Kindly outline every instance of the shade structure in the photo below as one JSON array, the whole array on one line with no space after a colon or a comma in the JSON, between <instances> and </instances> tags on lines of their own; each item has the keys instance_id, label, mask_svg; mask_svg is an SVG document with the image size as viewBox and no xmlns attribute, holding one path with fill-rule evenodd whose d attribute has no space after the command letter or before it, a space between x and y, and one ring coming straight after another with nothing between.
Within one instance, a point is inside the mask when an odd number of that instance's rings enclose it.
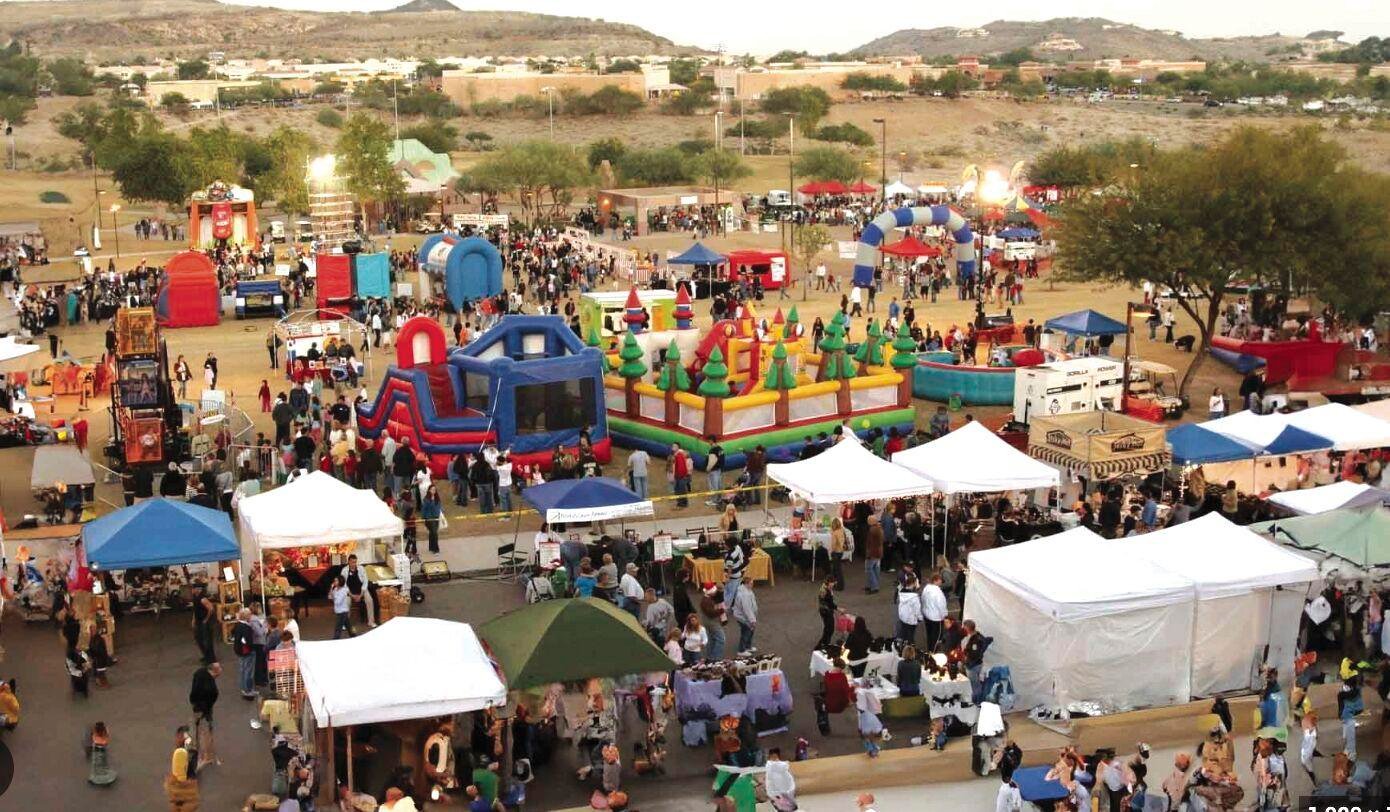
<instances>
[{"instance_id":1,"label":"shade structure","mask_svg":"<svg viewBox=\"0 0 1390 812\"><path fill-rule=\"evenodd\" d=\"M1301 453L1333 448L1335 444L1332 439L1292 425L1290 421L1291 415L1277 413L1265 415L1259 415L1247 410L1201 424L1203 428L1222 435L1250 447L1256 456L1270 456Z\"/></svg>"},{"instance_id":2,"label":"shade structure","mask_svg":"<svg viewBox=\"0 0 1390 812\"><path fill-rule=\"evenodd\" d=\"M1274 439L1271 443L1261 450L1263 455L1272 456L1278 456L1331 449L1333 445L1331 440L1293 426L1286 426Z\"/></svg>"},{"instance_id":3,"label":"shade structure","mask_svg":"<svg viewBox=\"0 0 1390 812\"><path fill-rule=\"evenodd\" d=\"M947 493L990 493L1056 486L1060 481L1060 472L1055 468L1033 458L1015 448L978 422L972 421L934 441L894 454L891 461L929 480L937 490Z\"/></svg>"},{"instance_id":4,"label":"shade structure","mask_svg":"<svg viewBox=\"0 0 1390 812\"><path fill-rule=\"evenodd\" d=\"M1194 424L1182 424L1168 431L1166 437L1175 463L1182 465L1197 465L1216 462L1226 462L1252 458L1255 454L1252 448L1223 435Z\"/></svg>"},{"instance_id":5,"label":"shade structure","mask_svg":"<svg viewBox=\"0 0 1390 812\"><path fill-rule=\"evenodd\" d=\"M85 525L81 535L91 569L108 571L232 560L239 558L240 549L229 517L225 512L174 500L155 498L124 508Z\"/></svg>"},{"instance_id":6,"label":"shade structure","mask_svg":"<svg viewBox=\"0 0 1390 812\"><path fill-rule=\"evenodd\" d=\"M590 477L579 479L557 480L526 488L522 493L523 498L543 515L547 522L568 522L595 521L653 515L652 501L643 499L616 479L605 477Z\"/></svg>"},{"instance_id":7,"label":"shade structure","mask_svg":"<svg viewBox=\"0 0 1390 812\"><path fill-rule=\"evenodd\" d=\"M1365 415L1390 422L1390 398L1387 398L1362 404L1352 407L1355 410Z\"/></svg>"},{"instance_id":8,"label":"shade structure","mask_svg":"<svg viewBox=\"0 0 1390 812\"><path fill-rule=\"evenodd\" d=\"M879 249L883 254L901 257L935 257L941 254L940 249L924 242L910 235L903 239L888 245L883 246Z\"/></svg>"},{"instance_id":9,"label":"shade structure","mask_svg":"<svg viewBox=\"0 0 1390 812\"><path fill-rule=\"evenodd\" d=\"M891 183L886 186L884 191L885 197L910 196L914 194L914 189L910 186L899 180ZM942 187L940 193L944 194L946 190Z\"/></svg>"},{"instance_id":10,"label":"shade structure","mask_svg":"<svg viewBox=\"0 0 1390 812\"><path fill-rule=\"evenodd\" d=\"M1113 335L1124 335L1127 329L1125 324L1112 318L1093 310L1085 309L1049 319L1044 323L1044 328L1074 335L1090 336Z\"/></svg>"},{"instance_id":11,"label":"shade structure","mask_svg":"<svg viewBox=\"0 0 1390 812\"><path fill-rule=\"evenodd\" d=\"M868 195L877 193L878 189L875 185L869 184L861 180L851 185L848 190L851 193L857 195Z\"/></svg>"},{"instance_id":12,"label":"shade structure","mask_svg":"<svg viewBox=\"0 0 1390 812\"><path fill-rule=\"evenodd\" d=\"M38 361L34 356L40 351L39 345L18 343L18 336L11 336L0 337L0 374L5 374L21 371L26 371Z\"/></svg>"},{"instance_id":13,"label":"shade structure","mask_svg":"<svg viewBox=\"0 0 1390 812\"><path fill-rule=\"evenodd\" d=\"M403 523L374 492L354 488L323 472L315 471L278 488L241 500L237 508L244 540L254 543L262 550L396 537L403 533Z\"/></svg>"},{"instance_id":14,"label":"shade structure","mask_svg":"<svg viewBox=\"0 0 1390 812\"><path fill-rule=\"evenodd\" d=\"M1208 513L1194 520L1123 540L1123 545L1128 554L1192 579L1196 585L1199 596L1213 598L1240 594L1253 589L1311 582L1316 579L1315 569L1304 559L1269 543L1248 529L1234 524L1218 513Z\"/></svg>"},{"instance_id":15,"label":"shade structure","mask_svg":"<svg viewBox=\"0 0 1390 812\"><path fill-rule=\"evenodd\" d=\"M1327 438L1332 441L1334 450L1342 451L1378 448L1390 446L1390 421L1369 415L1341 403L1328 403L1288 414L1287 421L1290 425Z\"/></svg>"},{"instance_id":16,"label":"shade structure","mask_svg":"<svg viewBox=\"0 0 1390 812\"><path fill-rule=\"evenodd\" d=\"M1359 483L1344 480L1327 485L1306 489L1276 493L1266 497L1268 501L1299 515L1314 515L1347 508L1362 508L1390 504L1390 491Z\"/></svg>"},{"instance_id":17,"label":"shade structure","mask_svg":"<svg viewBox=\"0 0 1390 812\"><path fill-rule=\"evenodd\" d=\"M607 601L590 598L574 598L540 602L502 615L481 626L479 631L502 670L510 689L520 690L553 683L600 677L615 677L640 673L669 671L674 664L650 639L634 617Z\"/></svg>"},{"instance_id":18,"label":"shade structure","mask_svg":"<svg viewBox=\"0 0 1390 812\"><path fill-rule=\"evenodd\" d=\"M1003 229L995 235L1007 240L1033 240L1040 236L1038 231L1030 228L1020 228L1016 227Z\"/></svg>"},{"instance_id":19,"label":"shade structure","mask_svg":"<svg viewBox=\"0 0 1390 812\"><path fill-rule=\"evenodd\" d=\"M1390 568L1390 511L1382 508L1362 509L1345 508L1312 515L1299 516L1251 524L1248 529L1268 537L1276 543L1314 554L1319 559L1335 559L1363 570Z\"/></svg>"},{"instance_id":20,"label":"shade structure","mask_svg":"<svg viewBox=\"0 0 1390 812\"><path fill-rule=\"evenodd\" d=\"M69 485L91 485L95 483L95 478L89 457L72 444L36 446L30 474L31 489L52 487L59 482Z\"/></svg>"},{"instance_id":21,"label":"shade structure","mask_svg":"<svg viewBox=\"0 0 1390 812\"><path fill-rule=\"evenodd\" d=\"M813 181L798 187L797 191L806 195L841 195L846 194L849 190L843 183L833 180L823 180L819 181Z\"/></svg>"},{"instance_id":22,"label":"shade structure","mask_svg":"<svg viewBox=\"0 0 1390 812\"><path fill-rule=\"evenodd\" d=\"M1005 224L1028 226L1032 226L1033 222L1028 213L1031 210L1017 210L1009 212L1004 219Z\"/></svg>"},{"instance_id":23,"label":"shade structure","mask_svg":"<svg viewBox=\"0 0 1390 812\"><path fill-rule=\"evenodd\" d=\"M467 624L434 618L396 617L361 635L346 639L300 642L295 648L306 697L319 726L345 726L447 716L503 705L506 700L506 688L472 628Z\"/></svg>"},{"instance_id":24,"label":"shade structure","mask_svg":"<svg viewBox=\"0 0 1390 812\"><path fill-rule=\"evenodd\" d=\"M932 493L933 487L931 481L903 467L876 456L849 433L842 440L823 452L807 459L791 463L771 464L767 466L767 476L812 503L823 505L852 501L886 499Z\"/></svg>"},{"instance_id":25,"label":"shade structure","mask_svg":"<svg viewBox=\"0 0 1390 812\"><path fill-rule=\"evenodd\" d=\"M963 613L995 640L986 653L986 665L1009 665L1020 707L1072 700L1100 701L1119 707L1171 704L1189 699L1189 667L1194 589L1190 581L1161 569L1139 565L1123 553L1119 542L1103 540L1085 528L1076 528L1054 536L970 554L971 583ZM1123 663L1139 661L1145 666L1131 671ZM1127 673L1124 680L1113 679L1117 670Z\"/></svg>"},{"instance_id":26,"label":"shade structure","mask_svg":"<svg viewBox=\"0 0 1390 812\"><path fill-rule=\"evenodd\" d=\"M917 188L918 192L925 195L943 195L948 193L948 188L943 185L937 185L925 184ZM894 184L890 184L889 189L892 189L901 182L895 182ZM905 188L907 184L902 184Z\"/></svg>"},{"instance_id":27,"label":"shade structure","mask_svg":"<svg viewBox=\"0 0 1390 812\"><path fill-rule=\"evenodd\" d=\"M716 265L725 263L727 258L697 241L691 247L681 254L667 260L667 264L680 265Z\"/></svg>"}]
</instances>

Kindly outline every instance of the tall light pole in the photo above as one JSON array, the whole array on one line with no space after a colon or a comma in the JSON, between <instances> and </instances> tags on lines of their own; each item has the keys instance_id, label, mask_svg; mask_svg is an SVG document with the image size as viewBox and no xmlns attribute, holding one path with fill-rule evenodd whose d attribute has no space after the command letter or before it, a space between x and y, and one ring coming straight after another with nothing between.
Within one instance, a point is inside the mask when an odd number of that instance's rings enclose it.
<instances>
[{"instance_id":1,"label":"tall light pole","mask_svg":"<svg viewBox=\"0 0 1390 812\"><path fill-rule=\"evenodd\" d=\"M881 167L880 190L883 199L886 203L886 189L887 185L886 166L887 145L886 136L886 118L874 118L873 122L879 124L881 128Z\"/></svg>"},{"instance_id":2,"label":"tall light pole","mask_svg":"<svg viewBox=\"0 0 1390 812\"><path fill-rule=\"evenodd\" d=\"M745 120L744 99L740 96L739 103L740 127L739 139L740 151L741 156L745 155L745 147L744 124Z\"/></svg>"},{"instance_id":3,"label":"tall light pole","mask_svg":"<svg viewBox=\"0 0 1390 812\"><path fill-rule=\"evenodd\" d=\"M117 215L121 208L120 204L114 202L110 207L110 211L112 215L114 244L117 259L120 259L119 235L119 231L117 219Z\"/></svg>"},{"instance_id":4,"label":"tall light pole","mask_svg":"<svg viewBox=\"0 0 1390 812\"><path fill-rule=\"evenodd\" d=\"M718 228L721 236L725 236L723 209L720 198L720 174L722 170L719 164L722 138L721 125L722 110L716 110L713 115L715 132L714 147L714 154L711 159L710 167L715 190L714 201Z\"/></svg>"},{"instance_id":5,"label":"tall light pole","mask_svg":"<svg viewBox=\"0 0 1390 812\"><path fill-rule=\"evenodd\" d=\"M554 104L553 104L555 88L552 85L541 88L542 92L546 93L548 98L549 135L552 142L555 138L554 123Z\"/></svg>"}]
</instances>

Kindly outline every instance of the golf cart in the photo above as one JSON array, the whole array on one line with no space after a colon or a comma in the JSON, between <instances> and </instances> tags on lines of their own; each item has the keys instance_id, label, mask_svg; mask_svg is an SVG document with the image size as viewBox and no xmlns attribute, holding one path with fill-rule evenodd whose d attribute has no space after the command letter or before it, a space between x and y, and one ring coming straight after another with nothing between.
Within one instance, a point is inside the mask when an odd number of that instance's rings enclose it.
<instances>
[{"instance_id":1,"label":"golf cart","mask_svg":"<svg viewBox=\"0 0 1390 812\"><path fill-rule=\"evenodd\" d=\"M1175 369L1167 365L1151 361L1137 360L1131 362L1127 392L1124 401L1124 412L1129 415L1157 422L1167 419L1179 419L1189 406L1188 398L1179 394L1179 383Z\"/></svg>"}]
</instances>

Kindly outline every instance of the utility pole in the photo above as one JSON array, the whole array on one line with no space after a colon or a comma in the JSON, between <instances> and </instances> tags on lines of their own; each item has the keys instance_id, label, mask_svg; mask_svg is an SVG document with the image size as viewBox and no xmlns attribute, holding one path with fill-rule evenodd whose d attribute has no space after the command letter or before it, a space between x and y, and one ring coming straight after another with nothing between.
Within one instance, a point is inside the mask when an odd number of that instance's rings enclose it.
<instances>
[{"instance_id":1,"label":"utility pole","mask_svg":"<svg viewBox=\"0 0 1390 812\"><path fill-rule=\"evenodd\" d=\"M886 158L887 152L886 129L886 118L876 118L872 120L881 126L881 167L880 192L882 199L886 204L886 190L887 185L886 174Z\"/></svg>"},{"instance_id":2,"label":"utility pole","mask_svg":"<svg viewBox=\"0 0 1390 812\"><path fill-rule=\"evenodd\" d=\"M554 121L554 107L553 102L555 89L552 85L541 88L541 91L547 94L548 104L549 136L553 142L555 138Z\"/></svg>"}]
</instances>

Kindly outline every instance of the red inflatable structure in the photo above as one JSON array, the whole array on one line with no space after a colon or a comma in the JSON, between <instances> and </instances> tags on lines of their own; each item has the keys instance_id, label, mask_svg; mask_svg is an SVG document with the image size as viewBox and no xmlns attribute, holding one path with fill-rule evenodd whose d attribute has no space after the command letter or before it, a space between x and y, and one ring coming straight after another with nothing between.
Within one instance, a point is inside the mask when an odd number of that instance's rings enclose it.
<instances>
[{"instance_id":1,"label":"red inflatable structure","mask_svg":"<svg viewBox=\"0 0 1390 812\"><path fill-rule=\"evenodd\" d=\"M220 321L221 301L215 265L207 255L196 251L186 251L173 256L166 265L160 283L156 301L156 318L161 326L173 328L217 325Z\"/></svg>"},{"instance_id":2,"label":"red inflatable structure","mask_svg":"<svg viewBox=\"0 0 1390 812\"><path fill-rule=\"evenodd\" d=\"M316 306L321 309L329 309L340 313L347 312L353 292L352 256L347 254L317 254L315 261L316 276L315 281ZM321 314L321 318L335 317L334 313Z\"/></svg>"},{"instance_id":3,"label":"red inflatable structure","mask_svg":"<svg viewBox=\"0 0 1390 812\"><path fill-rule=\"evenodd\" d=\"M1265 379L1267 383L1285 383L1295 376L1302 378L1319 378L1331 375L1335 370L1338 355L1344 345L1339 342L1312 340L1265 342L1240 340L1218 335L1211 340L1212 347L1236 353L1249 355L1266 360Z\"/></svg>"}]
</instances>

